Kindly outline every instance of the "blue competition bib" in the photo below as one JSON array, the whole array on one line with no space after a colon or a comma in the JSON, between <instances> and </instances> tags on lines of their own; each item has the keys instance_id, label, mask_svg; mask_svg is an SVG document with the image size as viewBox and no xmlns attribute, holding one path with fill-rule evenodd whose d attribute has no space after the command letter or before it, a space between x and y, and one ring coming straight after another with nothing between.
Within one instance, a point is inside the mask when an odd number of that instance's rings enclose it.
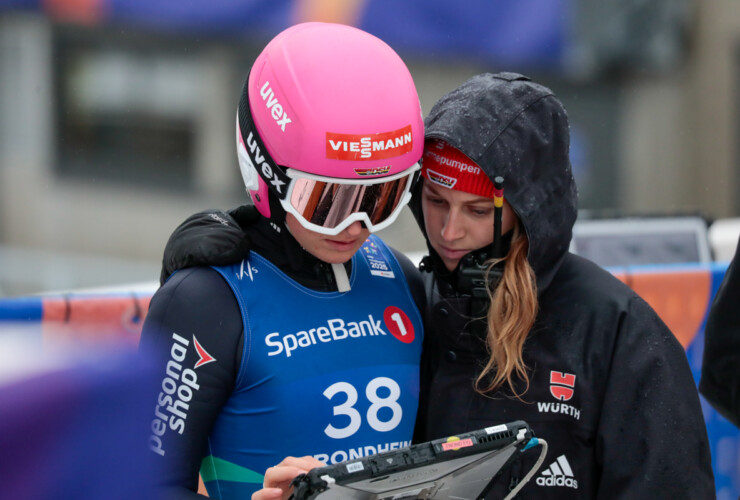
<instances>
[{"instance_id":1,"label":"blue competition bib","mask_svg":"<svg viewBox=\"0 0 740 500\"><path fill-rule=\"evenodd\" d=\"M304 287L289 278L261 256L252 252L248 260L234 266L216 268L232 287L241 309L244 326L244 351L234 392L223 409L209 440L209 455L204 459L201 474L211 497L225 499L247 498L262 485L264 471L288 456L310 455L329 464L410 445L418 403L419 365L423 333L421 319L399 264L382 241L372 235L353 257L350 292L318 292Z\"/></svg>"}]
</instances>

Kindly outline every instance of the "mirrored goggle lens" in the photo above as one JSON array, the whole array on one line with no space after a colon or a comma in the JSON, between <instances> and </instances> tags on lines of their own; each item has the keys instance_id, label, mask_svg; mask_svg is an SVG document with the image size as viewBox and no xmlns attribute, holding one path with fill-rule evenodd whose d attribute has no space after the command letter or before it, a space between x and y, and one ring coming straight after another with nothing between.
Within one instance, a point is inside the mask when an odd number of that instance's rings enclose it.
<instances>
[{"instance_id":1,"label":"mirrored goggle lens","mask_svg":"<svg viewBox=\"0 0 740 500\"><path fill-rule=\"evenodd\" d=\"M395 211L399 209L413 174L387 182L366 185L333 183L303 178L295 178L290 198L290 205L307 221L318 226L329 228L337 227L351 215L357 213L363 213L367 215L371 224L376 225L381 223L393 215Z\"/></svg>"}]
</instances>

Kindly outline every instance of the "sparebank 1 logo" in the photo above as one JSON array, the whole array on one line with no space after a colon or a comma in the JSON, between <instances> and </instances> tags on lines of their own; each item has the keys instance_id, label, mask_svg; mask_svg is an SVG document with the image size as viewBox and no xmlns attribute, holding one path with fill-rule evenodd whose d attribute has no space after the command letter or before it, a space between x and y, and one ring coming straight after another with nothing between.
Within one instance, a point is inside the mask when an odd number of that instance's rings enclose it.
<instances>
[{"instance_id":1,"label":"sparebank 1 logo","mask_svg":"<svg viewBox=\"0 0 740 500\"><path fill-rule=\"evenodd\" d=\"M384 311L382 318L369 314L364 317L347 320L343 318L330 318L316 325L292 333L273 332L265 336L264 340L268 349L267 356L283 355L287 357L324 344L336 342L351 342L358 339L365 338L369 339L387 337L389 333L398 340L404 343L412 343L415 338L415 332L413 324L406 313L401 309L395 306L387 306Z\"/></svg>"},{"instance_id":2,"label":"sparebank 1 logo","mask_svg":"<svg viewBox=\"0 0 740 500\"><path fill-rule=\"evenodd\" d=\"M407 314L401 309L395 306L388 306L384 312L383 318L387 328L394 337L404 343L411 343L414 341L415 335L413 324Z\"/></svg>"}]
</instances>

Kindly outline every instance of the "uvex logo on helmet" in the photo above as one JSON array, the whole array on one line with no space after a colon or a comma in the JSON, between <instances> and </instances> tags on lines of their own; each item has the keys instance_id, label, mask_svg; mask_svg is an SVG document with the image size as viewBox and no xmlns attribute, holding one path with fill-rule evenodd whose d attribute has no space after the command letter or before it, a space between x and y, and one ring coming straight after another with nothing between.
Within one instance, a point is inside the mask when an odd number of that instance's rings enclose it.
<instances>
[{"instance_id":1,"label":"uvex logo on helmet","mask_svg":"<svg viewBox=\"0 0 740 500\"><path fill-rule=\"evenodd\" d=\"M272 118L276 121L278 126L280 126L282 131L285 132L285 128L287 124L291 123L292 120L290 119L275 95L270 85L269 81L266 81L260 90L260 94L265 102L266 107L270 110Z\"/></svg>"},{"instance_id":2,"label":"uvex logo on helmet","mask_svg":"<svg viewBox=\"0 0 740 500\"><path fill-rule=\"evenodd\" d=\"M285 194L282 189L282 186L286 185L287 181L279 178L279 174L270 164L264 154L263 155L259 145L255 137L254 131L250 130L245 145L253 165L260 170L264 178L270 182L275 188L278 194L284 196Z\"/></svg>"},{"instance_id":3,"label":"uvex logo on helmet","mask_svg":"<svg viewBox=\"0 0 740 500\"><path fill-rule=\"evenodd\" d=\"M390 158L400 156L411 151L413 147L411 124L393 131L374 134L349 134L326 132L326 159L365 161Z\"/></svg>"}]
</instances>

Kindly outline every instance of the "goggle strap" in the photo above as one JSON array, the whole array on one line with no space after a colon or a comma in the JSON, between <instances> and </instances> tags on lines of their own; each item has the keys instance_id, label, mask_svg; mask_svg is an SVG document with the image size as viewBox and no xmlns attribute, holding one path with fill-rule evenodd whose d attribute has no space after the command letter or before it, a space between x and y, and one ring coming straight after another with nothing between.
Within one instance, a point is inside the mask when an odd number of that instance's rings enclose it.
<instances>
[{"instance_id":1,"label":"goggle strap","mask_svg":"<svg viewBox=\"0 0 740 500\"><path fill-rule=\"evenodd\" d=\"M247 154L259 175L273 193L281 200L286 198L291 179L287 175L284 169L279 166L272 158L264 144L257 130L251 113L248 95L248 87L249 77L247 77L239 104L239 125Z\"/></svg>"}]
</instances>

